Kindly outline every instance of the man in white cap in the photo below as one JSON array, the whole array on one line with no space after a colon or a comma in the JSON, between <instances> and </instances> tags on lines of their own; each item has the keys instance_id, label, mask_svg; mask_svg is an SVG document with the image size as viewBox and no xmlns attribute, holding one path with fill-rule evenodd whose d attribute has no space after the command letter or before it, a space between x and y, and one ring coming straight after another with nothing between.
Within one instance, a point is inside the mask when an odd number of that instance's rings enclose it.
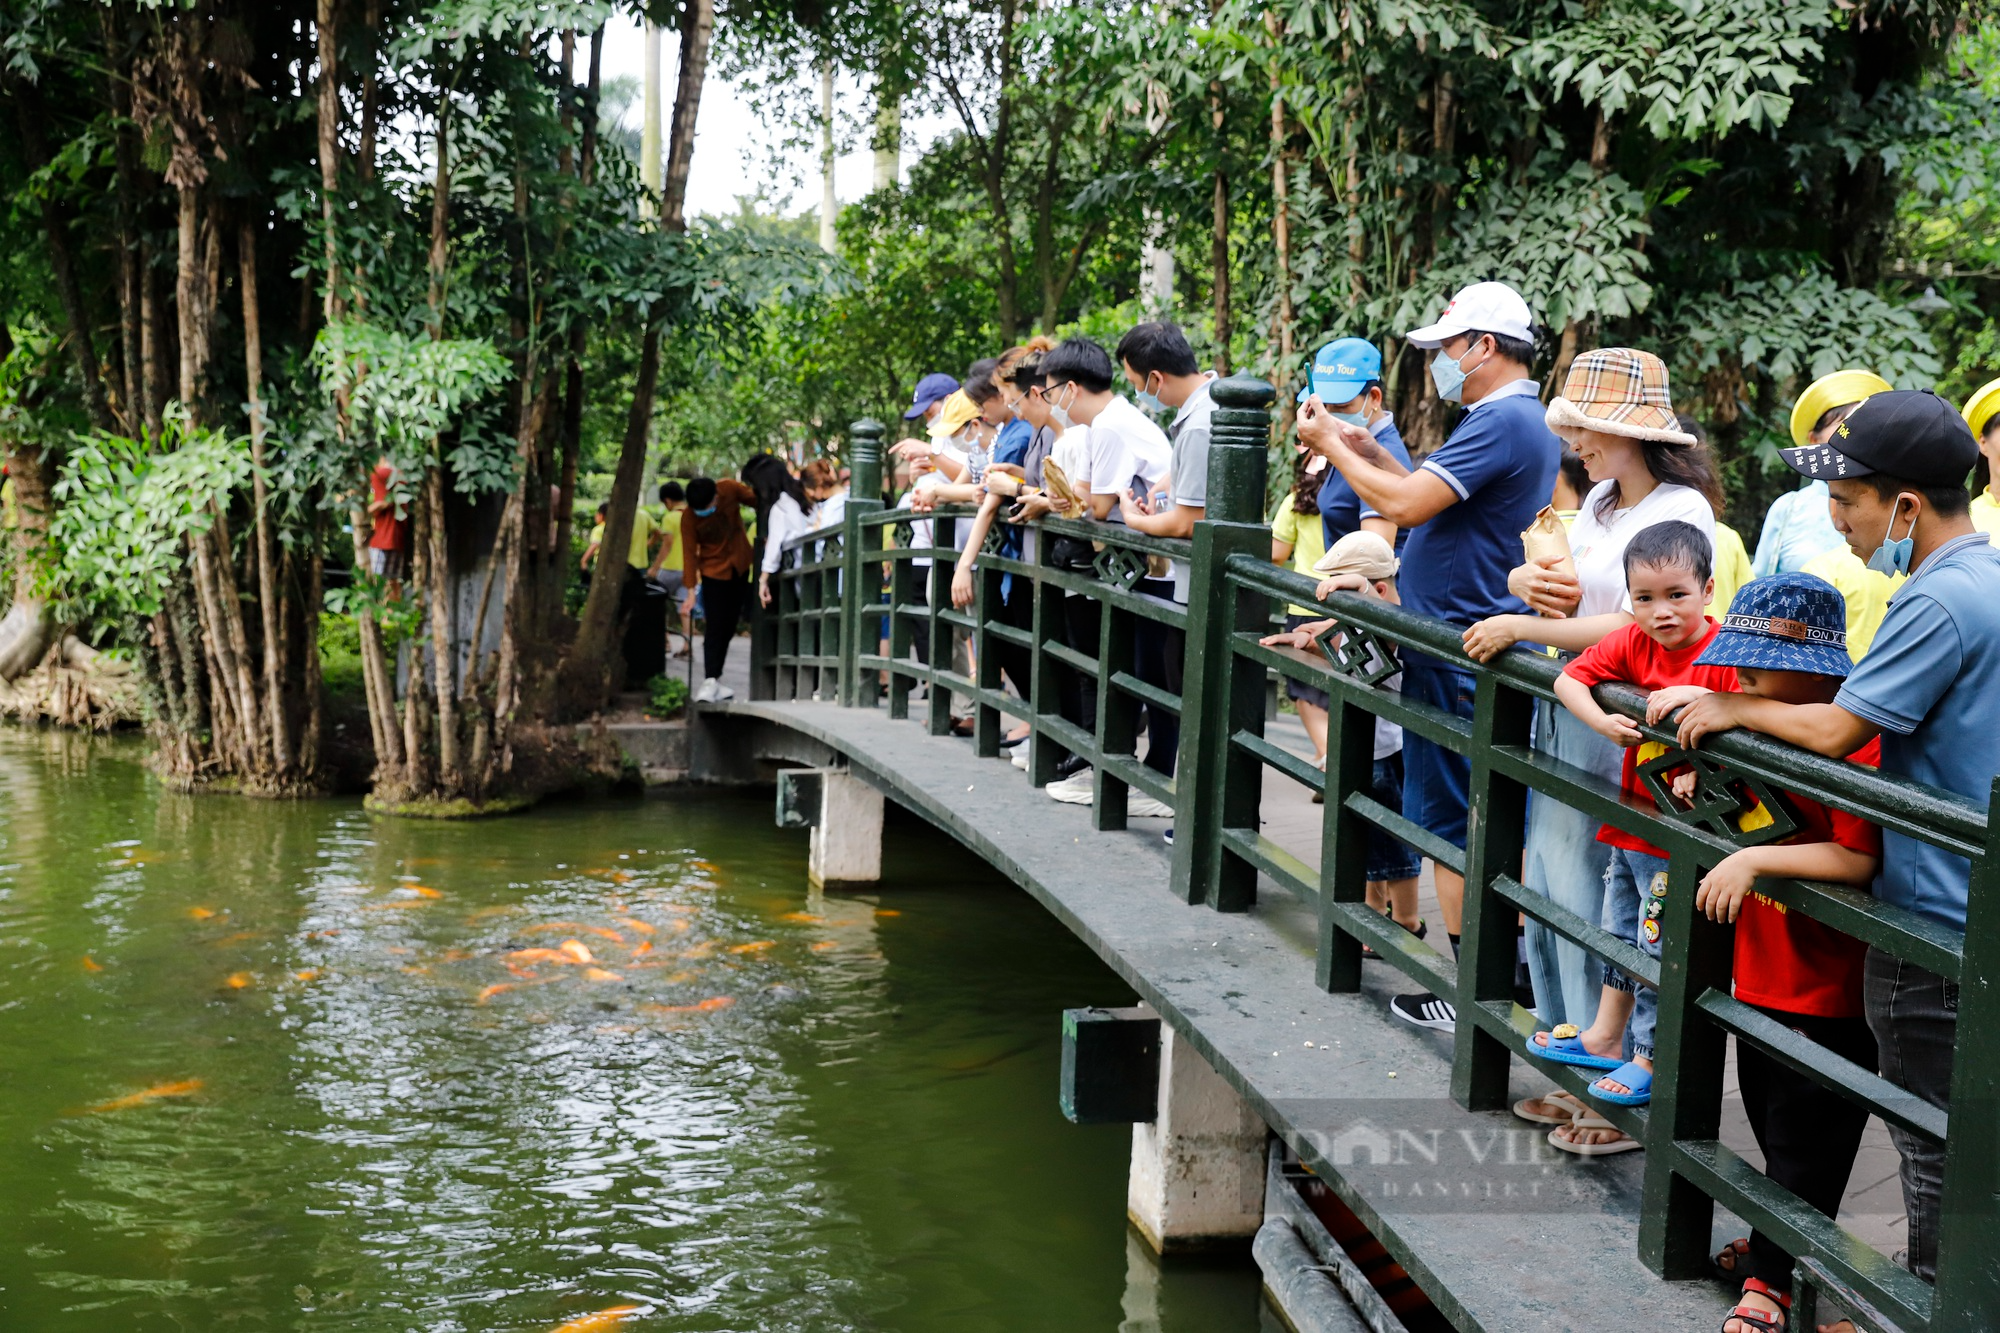
<instances>
[{"instance_id":1,"label":"man in white cap","mask_svg":"<svg viewBox=\"0 0 2000 1333\"><path fill-rule=\"evenodd\" d=\"M1520 535L1550 498L1561 452L1529 372L1535 354L1531 313L1521 294L1503 283L1482 281L1459 291L1436 322L1405 335L1414 346L1436 350L1429 371L1441 399L1467 408L1445 443L1412 472L1386 457L1367 429L1337 420L1315 396L1300 406L1296 422L1301 442L1326 456L1369 509L1412 533L1402 557L1401 593L1405 607L1465 628L1489 615L1520 612L1523 605L1507 590L1507 575L1520 558ZM1459 848L1465 847L1469 761L1410 732L1406 737L1403 815ZM1437 659L1406 652L1404 697L1471 718L1475 686L1471 672ZM1426 992L1393 998L1393 1014L1418 1026L1449 1031L1456 1025L1451 1002ZM1459 873L1434 865L1438 904L1455 952L1462 921L1463 881Z\"/></svg>"}]
</instances>

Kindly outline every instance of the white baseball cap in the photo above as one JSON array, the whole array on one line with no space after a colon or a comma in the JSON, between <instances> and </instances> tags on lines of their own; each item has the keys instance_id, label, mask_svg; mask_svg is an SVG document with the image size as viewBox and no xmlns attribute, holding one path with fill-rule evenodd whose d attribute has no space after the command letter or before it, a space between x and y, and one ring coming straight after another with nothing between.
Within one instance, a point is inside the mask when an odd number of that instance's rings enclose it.
<instances>
[{"instance_id":1,"label":"white baseball cap","mask_svg":"<svg viewBox=\"0 0 2000 1333\"><path fill-rule=\"evenodd\" d=\"M1533 342L1531 313L1523 297L1512 287L1500 282L1479 282L1459 290L1436 322L1408 333L1406 339L1419 348L1435 348L1453 336L1472 331L1491 333L1526 342Z\"/></svg>"}]
</instances>

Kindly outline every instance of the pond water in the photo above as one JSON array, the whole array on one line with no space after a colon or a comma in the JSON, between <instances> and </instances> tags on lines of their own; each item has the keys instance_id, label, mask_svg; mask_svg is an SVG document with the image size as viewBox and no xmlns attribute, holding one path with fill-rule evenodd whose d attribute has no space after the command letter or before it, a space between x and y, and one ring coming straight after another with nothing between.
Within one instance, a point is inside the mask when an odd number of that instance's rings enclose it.
<instances>
[{"instance_id":1,"label":"pond water","mask_svg":"<svg viewBox=\"0 0 2000 1333\"><path fill-rule=\"evenodd\" d=\"M808 895L804 836L773 829L767 797L555 804L508 820L447 826L373 818L351 801L282 804L167 794L142 770L138 745L10 729L0 733L0 1327L11 1333L123 1330L545 1330L564 1325L642 1330L1091 1330L1100 1333L1220 1333L1275 1328L1248 1263L1162 1265L1127 1232L1123 1208L1129 1129L1068 1126L1055 1108L1060 1008L1132 1001L1122 984L1033 901L926 826L896 823L885 883L869 895Z\"/></svg>"}]
</instances>

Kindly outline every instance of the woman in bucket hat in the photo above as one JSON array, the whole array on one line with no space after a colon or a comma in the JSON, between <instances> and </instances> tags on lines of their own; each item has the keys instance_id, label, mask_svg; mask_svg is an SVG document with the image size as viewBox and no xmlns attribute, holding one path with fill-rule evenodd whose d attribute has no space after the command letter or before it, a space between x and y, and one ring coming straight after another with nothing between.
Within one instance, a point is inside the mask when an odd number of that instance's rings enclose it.
<instances>
[{"instance_id":1,"label":"woman in bucket hat","mask_svg":"<svg viewBox=\"0 0 2000 1333\"><path fill-rule=\"evenodd\" d=\"M1995 379L1980 387L1966 402L1961 412L1979 445L1980 459L1974 474L1974 497L1971 503L1971 515L1975 528L1993 535L2000 535L2000 501L1996 501L1994 485L2000 479L2000 471L1995 465L2000 459L2000 379Z\"/></svg>"},{"instance_id":2,"label":"woman in bucket hat","mask_svg":"<svg viewBox=\"0 0 2000 1333\"><path fill-rule=\"evenodd\" d=\"M1696 891L1696 910L1717 922L1735 923L1733 997L1829 1052L1873 1072L1878 1066L1878 1048L1864 1016L1865 944L1755 891L1758 880L1801 879L1868 887L1881 864L1881 831L1863 819L1824 806L1809 795L1785 791L1784 800L1799 829L1785 840L1736 851L1707 872ZM1806 573L1771 575L1747 584L1697 665L1736 668L1739 693L1794 704L1831 704L1850 669L1843 598L1833 585ZM1766 1053L1753 1042L1737 1042L1739 1093L1769 1179L1831 1218L1840 1208L1869 1112ZM1723 1333L1774 1333L1787 1327L1793 1281L1793 1258L1774 1237L1757 1231L1722 1248L1714 1263L1725 1276L1742 1282L1743 1297L1722 1324ZM1703 692L1696 686L1657 691L1648 701L1648 718L1657 723ZM1848 759L1870 767L1880 766L1880 740L1871 739ZM1759 803L1741 818L1744 829L1768 823L1773 816ZM1691 795L1691 774L1676 789Z\"/></svg>"},{"instance_id":3,"label":"woman in bucket hat","mask_svg":"<svg viewBox=\"0 0 2000 1333\"><path fill-rule=\"evenodd\" d=\"M1547 560L1521 564L1510 576L1509 588L1539 614L1496 616L1474 625L1463 637L1467 653L1482 662L1522 640L1568 653L1582 652L1631 620L1623 566L1624 550L1635 534L1658 522L1679 520L1694 525L1713 544L1721 493L1713 456L1675 417L1665 364L1654 354L1627 348L1601 348L1578 357L1547 413L1547 424L1582 458L1593 484L1570 531L1574 577ZM1601 918L1608 848L1595 840L1598 821L1553 801L1532 801L1523 870L1526 885L1591 922ZM1538 1012L1551 1028L1565 1023L1590 1029L1601 990L1601 966L1584 950L1531 921L1526 928L1525 951ZM1622 753L1560 707L1542 707L1537 716L1536 749L1616 784ZM1516 1108L1524 1117L1564 1128L1581 1108L1566 1096L1527 1099ZM1599 1138L1619 1138L1616 1131L1591 1130Z\"/></svg>"}]
</instances>

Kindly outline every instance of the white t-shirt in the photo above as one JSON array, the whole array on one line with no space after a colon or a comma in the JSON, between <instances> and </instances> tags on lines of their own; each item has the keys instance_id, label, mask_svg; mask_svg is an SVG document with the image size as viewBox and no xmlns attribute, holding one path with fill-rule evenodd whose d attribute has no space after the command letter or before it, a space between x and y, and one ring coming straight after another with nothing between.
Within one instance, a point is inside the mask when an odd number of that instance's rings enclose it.
<instances>
[{"instance_id":1,"label":"white t-shirt","mask_svg":"<svg viewBox=\"0 0 2000 1333\"><path fill-rule=\"evenodd\" d=\"M1608 480L1595 486L1585 498L1568 536L1582 590L1582 600L1575 614L1580 618L1631 610L1623 562L1626 547L1638 532L1659 522L1678 520L1697 526L1709 540L1712 552L1715 539L1715 514L1705 496L1691 487L1667 484L1659 485L1638 504L1624 509L1611 509L1600 518L1596 507L1616 483Z\"/></svg>"},{"instance_id":2,"label":"white t-shirt","mask_svg":"<svg viewBox=\"0 0 2000 1333\"><path fill-rule=\"evenodd\" d=\"M1172 448L1163 429L1128 400L1115 395L1091 423L1088 439L1087 477L1078 486L1093 495L1128 495L1137 480L1142 478L1147 494L1161 488L1172 463ZM1119 521L1119 510L1114 506L1109 520Z\"/></svg>"},{"instance_id":3,"label":"white t-shirt","mask_svg":"<svg viewBox=\"0 0 2000 1333\"><path fill-rule=\"evenodd\" d=\"M797 500L790 493L781 493L768 512L765 525L765 541L761 569L766 574L776 573L780 568L785 556L785 544L811 530L811 525Z\"/></svg>"}]
</instances>

